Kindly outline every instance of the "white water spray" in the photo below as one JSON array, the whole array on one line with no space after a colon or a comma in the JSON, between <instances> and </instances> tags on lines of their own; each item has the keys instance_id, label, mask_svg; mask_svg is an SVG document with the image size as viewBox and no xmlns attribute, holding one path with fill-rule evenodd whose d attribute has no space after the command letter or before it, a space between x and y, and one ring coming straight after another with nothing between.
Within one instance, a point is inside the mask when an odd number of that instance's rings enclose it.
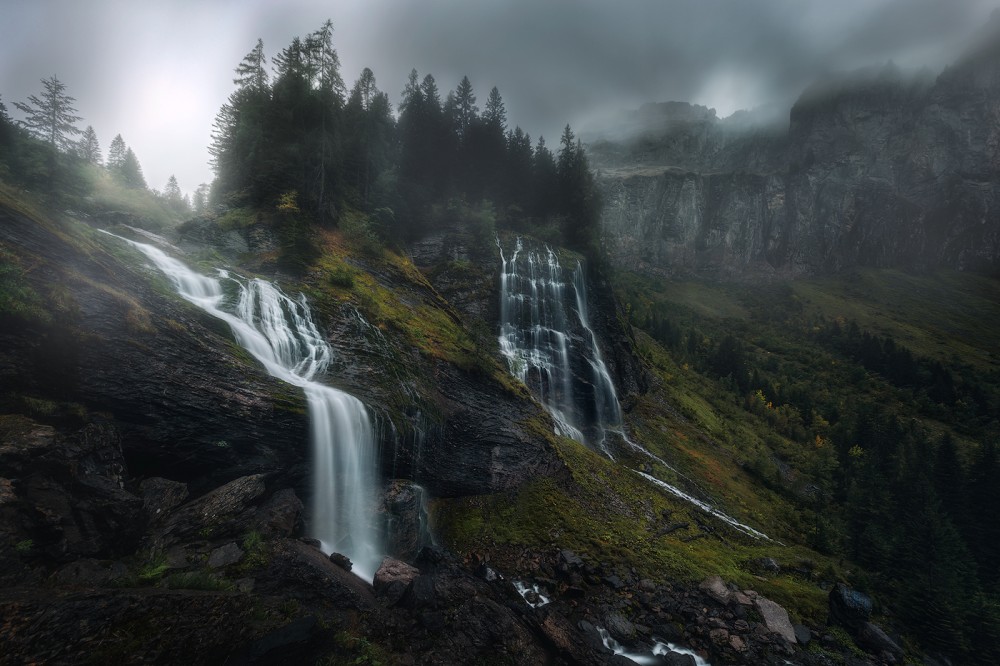
<instances>
[{"instance_id":1,"label":"white water spray","mask_svg":"<svg viewBox=\"0 0 1000 666\"><path fill-rule=\"evenodd\" d=\"M322 543L323 552L341 552L351 558L356 575L371 581L384 553L378 530L373 526L372 511L377 484L377 454L373 427L363 403L346 393L312 380L326 370L332 359L332 350L313 322L310 309L304 295L294 301L272 283L259 279L244 279L219 270L219 277L237 284L239 295L233 314L223 309L225 297L220 280L196 273L158 248L110 234L137 248L163 273L170 279L180 296L229 325L238 343L260 361L272 376L303 388L309 409L313 455L309 532Z\"/></svg>"},{"instance_id":2,"label":"white water spray","mask_svg":"<svg viewBox=\"0 0 1000 666\"><path fill-rule=\"evenodd\" d=\"M607 430L621 427L621 413L613 383L603 360L588 318L583 267L578 263L570 284L565 281L564 271L555 252L546 246L545 251L525 250L521 239L517 239L511 258L507 260L501 242L497 239L502 264L499 345L513 375L530 388L553 418L557 433L583 443L596 445L606 453L605 438Z\"/></svg>"},{"instance_id":3,"label":"white water spray","mask_svg":"<svg viewBox=\"0 0 1000 666\"><path fill-rule=\"evenodd\" d=\"M628 650L612 637L610 633L602 627L595 627L605 647L610 650L616 655L622 656L638 664L652 666L665 663L657 657L674 652L685 655L689 655L694 659L696 666L712 666L692 650L670 643L656 641L648 651Z\"/></svg>"}]
</instances>

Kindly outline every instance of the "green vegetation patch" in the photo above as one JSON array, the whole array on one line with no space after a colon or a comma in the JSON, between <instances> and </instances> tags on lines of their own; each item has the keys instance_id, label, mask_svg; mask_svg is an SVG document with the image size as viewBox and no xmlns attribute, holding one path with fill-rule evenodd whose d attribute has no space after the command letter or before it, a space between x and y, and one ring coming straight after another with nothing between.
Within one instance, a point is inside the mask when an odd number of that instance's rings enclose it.
<instances>
[{"instance_id":1,"label":"green vegetation patch","mask_svg":"<svg viewBox=\"0 0 1000 666\"><path fill-rule=\"evenodd\" d=\"M755 558L772 557L782 562L815 561L832 568L832 563L804 548L757 540L736 531L642 478L636 473L575 442L561 438L551 438L569 473L568 478L539 477L508 493L436 501L432 507L433 524L449 545L460 553L487 549L500 553L507 546L549 551L566 547L599 563L635 567L639 575L656 580L678 580L692 583L717 574L746 588L753 588L787 606L794 617L819 622L825 618L826 593L813 582L789 574L761 580L746 565ZM676 522L689 526L659 537L660 529ZM712 534L699 527L698 520L712 527Z\"/></svg>"}]
</instances>

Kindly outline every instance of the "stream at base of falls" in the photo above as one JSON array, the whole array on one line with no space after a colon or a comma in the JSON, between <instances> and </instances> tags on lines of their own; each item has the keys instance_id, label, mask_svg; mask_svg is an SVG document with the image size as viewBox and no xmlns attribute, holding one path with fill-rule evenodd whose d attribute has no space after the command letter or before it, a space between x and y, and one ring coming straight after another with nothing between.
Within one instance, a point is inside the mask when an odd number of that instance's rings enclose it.
<instances>
[{"instance_id":1,"label":"stream at base of falls","mask_svg":"<svg viewBox=\"0 0 1000 666\"><path fill-rule=\"evenodd\" d=\"M171 282L181 297L229 325L237 342L261 363L270 375L302 389L307 400L312 452L311 498L309 508L308 533L320 541L323 552L340 552L353 560L353 573L370 582L385 552L380 532L373 517L378 484L376 439L372 422L363 403L351 395L316 381L327 369L333 357L332 349L316 326L304 294L293 300L276 285L258 278L244 278L220 269L217 278L201 275L156 247L104 232L128 243L144 254Z\"/></svg>"}]
</instances>

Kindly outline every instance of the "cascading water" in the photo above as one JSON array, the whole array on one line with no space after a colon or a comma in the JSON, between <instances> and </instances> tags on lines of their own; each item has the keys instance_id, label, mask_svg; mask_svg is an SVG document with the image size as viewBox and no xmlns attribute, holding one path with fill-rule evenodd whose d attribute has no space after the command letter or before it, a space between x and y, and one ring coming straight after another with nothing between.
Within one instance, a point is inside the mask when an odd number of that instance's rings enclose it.
<instances>
[{"instance_id":1,"label":"cascading water","mask_svg":"<svg viewBox=\"0 0 1000 666\"><path fill-rule=\"evenodd\" d=\"M275 284L259 279L243 279L220 270L219 277L237 286L238 297L233 314L223 309L226 298L221 280L195 273L182 263L155 247L116 236L137 248L163 273L171 280L180 296L228 324L239 344L260 361L271 375L286 382L303 388L309 409L313 455L312 490L309 526L310 534L320 541L325 552L337 551L348 555L354 563L353 571L366 580L372 579L384 553L378 529L374 526L371 512L377 485L377 455L374 430L364 404L349 394L316 382L313 378L325 371L332 360L332 350L315 325L305 296L295 300L283 293Z\"/></svg>"},{"instance_id":2,"label":"cascading water","mask_svg":"<svg viewBox=\"0 0 1000 666\"><path fill-rule=\"evenodd\" d=\"M531 389L554 419L556 432L585 444L595 444L607 452L604 443L606 430L621 426L621 414L614 386L601 355L587 317L585 284L582 268L578 263L571 283L567 284L558 256L547 246L544 251L526 250L519 238L508 262L498 238L497 242L502 263L499 344L513 374Z\"/></svg>"},{"instance_id":3,"label":"cascading water","mask_svg":"<svg viewBox=\"0 0 1000 666\"><path fill-rule=\"evenodd\" d=\"M606 436L615 433L624 445L677 473L668 463L627 437L615 386L601 353L596 334L590 326L585 274L579 261L572 274L571 284L567 284L557 255L547 246L543 252L525 249L519 237L509 261L498 237L497 242L502 265L500 280L500 349L507 360L512 374L529 387L554 419L557 433L598 448L614 461ZM740 522L671 484L644 472L637 472L645 479L754 538L769 539L766 535Z\"/></svg>"}]
</instances>

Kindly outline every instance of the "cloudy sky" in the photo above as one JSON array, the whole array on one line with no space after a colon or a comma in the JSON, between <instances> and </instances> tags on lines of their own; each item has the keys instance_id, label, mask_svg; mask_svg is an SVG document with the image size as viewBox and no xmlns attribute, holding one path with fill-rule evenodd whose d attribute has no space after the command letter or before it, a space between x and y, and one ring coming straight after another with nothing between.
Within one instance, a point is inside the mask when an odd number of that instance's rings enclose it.
<instances>
[{"instance_id":1,"label":"cloudy sky","mask_svg":"<svg viewBox=\"0 0 1000 666\"><path fill-rule=\"evenodd\" d=\"M266 0L3 0L3 19L0 23L0 97L15 118L19 115L12 103L40 91L40 79L56 74L67 86L86 125L94 125L104 153L116 132L136 151L151 187L162 189L173 172L186 192L211 179L206 148L214 116L232 89L232 70L261 36L268 56L332 18L344 79L349 87L365 65L373 69L379 85L396 104L411 67L434 75L443 93L468 74L482 102L494 84L503 94L510 122L555 141L563 124L585 125L589 119L651 101L687 100L715 108L720 116L766 103L787 104L822 73L893 61L903 66L939 68L951 61L997 6L1000 0L478 0L338 0L334 1Z\"/></svg>"}]
</instances>

